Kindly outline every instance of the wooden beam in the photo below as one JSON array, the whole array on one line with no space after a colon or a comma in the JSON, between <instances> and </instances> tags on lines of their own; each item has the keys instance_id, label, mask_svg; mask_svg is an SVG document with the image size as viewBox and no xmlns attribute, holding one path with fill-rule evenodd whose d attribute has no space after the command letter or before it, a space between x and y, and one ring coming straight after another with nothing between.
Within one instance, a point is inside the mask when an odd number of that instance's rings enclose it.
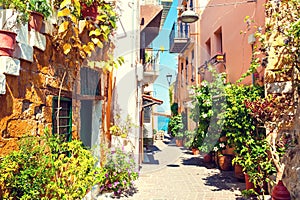
<instances>
[{"instance_id":1,"label":"wooden beam","mask_svg":"<svg viewBox=\"0 0 300 200\"><path fill-rule=\"evenodd\" d=\"M171 115L170 114L162 113L154 112L151 114L159 116L171 117Z\"/></svg>"}]
</instances>

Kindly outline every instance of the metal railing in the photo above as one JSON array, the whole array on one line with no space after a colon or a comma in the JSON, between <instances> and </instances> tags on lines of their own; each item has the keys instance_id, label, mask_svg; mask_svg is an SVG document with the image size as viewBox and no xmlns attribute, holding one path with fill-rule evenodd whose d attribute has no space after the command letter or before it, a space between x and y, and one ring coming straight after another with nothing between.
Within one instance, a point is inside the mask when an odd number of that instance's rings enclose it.
<instances>
[{"instance_id":1,"label":"metal railing","mask_svg":"<svg viewBox=\"0 0 300 200\"><path fill-rule=\"evenodd\" d=\"M178 39L182 38L187 39L189 38L189 25L187 23L177 22L179 23L175 22L174 23L171 30L169 37L170 47L171 48L174 43L175 38Z\"/></svg>"}]
</instances>

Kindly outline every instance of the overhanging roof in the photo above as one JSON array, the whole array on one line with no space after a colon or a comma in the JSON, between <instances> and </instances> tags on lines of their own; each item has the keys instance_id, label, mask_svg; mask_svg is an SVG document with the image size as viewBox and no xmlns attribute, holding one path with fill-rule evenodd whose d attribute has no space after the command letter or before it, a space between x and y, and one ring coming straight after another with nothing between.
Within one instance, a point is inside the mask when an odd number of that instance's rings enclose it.
<instances>
[{"instance_id":1,"label":"overhanging roof","mask_svg":"<svg viewBox=\"0 0 300 200\"><path fill-rule=\"evenodd\" d=\"M141 48L145 48L158 36L160 29L163 7L158 5L141 5L140 10L140 18L142 19L141 28Z\"/></svg>"},{"instance_id":2,"label":"overhanging roof","mask_svg":"<svg viewBox=\"0 0 300 200\"><path fill-rule=\"evenodd\" d=\"M163 102L164 101L160 100L148 95L142 95L143 100L148 101L147 103L143 105L143 109L145 107L151 106L157 104L157 105L161 105Z\"/></svg>"}]
</instances>

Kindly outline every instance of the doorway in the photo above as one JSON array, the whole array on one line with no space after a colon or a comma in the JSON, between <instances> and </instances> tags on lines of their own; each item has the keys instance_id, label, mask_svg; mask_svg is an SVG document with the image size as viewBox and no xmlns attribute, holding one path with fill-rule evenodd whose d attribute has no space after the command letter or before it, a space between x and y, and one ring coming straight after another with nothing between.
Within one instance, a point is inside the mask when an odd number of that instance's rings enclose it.
<instances>
[{"instance_id":1,"label":"doorway","mask_svg":"<svg viewBox=\"0 0 300 200\"><path fill-rule=\"evenodd\" d=\"M80 134L80 138L84 145L90 148L91 148L92 142L92 122L93 116L92 118L93 105L93 101L91 100L85 100L81 101L80 117L81 123Z\"/></svg>"}]
</instances>

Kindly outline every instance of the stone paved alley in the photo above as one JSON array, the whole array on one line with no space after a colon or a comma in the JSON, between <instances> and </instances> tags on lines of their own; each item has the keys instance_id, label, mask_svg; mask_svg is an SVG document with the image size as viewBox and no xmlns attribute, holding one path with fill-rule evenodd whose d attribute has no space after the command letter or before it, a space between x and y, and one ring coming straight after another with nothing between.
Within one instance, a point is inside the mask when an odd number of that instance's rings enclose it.
<instances>
[{"instance_id":1,"label":"stone paved alley","mask_svg":"<svg viewBox=\"0 0 300 200\"><path fill-rule=\"evenodd\" d=\"M183 148L176 147L174 140L169 140L167 136L163 141L159 140L155 142L154 147L146 154L145 161L150 162L142 165L141 173L139 178L136 182L136 193L132 194L132 196L124 197L120 199L137 200L224 200L243 199L240 191L244 189L245 184L237 181L233 171L221 171L213 166L209 166L203 162L202 155L192 155L190 151ZM108 199L102 196L97 199Z\"/></svg>"}]
</instances>

